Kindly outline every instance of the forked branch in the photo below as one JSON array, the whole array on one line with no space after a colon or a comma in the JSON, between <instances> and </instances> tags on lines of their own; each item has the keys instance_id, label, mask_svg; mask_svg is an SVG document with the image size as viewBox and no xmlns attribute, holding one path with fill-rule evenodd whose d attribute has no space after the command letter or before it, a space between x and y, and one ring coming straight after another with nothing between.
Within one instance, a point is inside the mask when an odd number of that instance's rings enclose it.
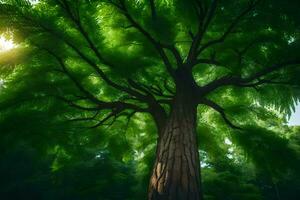
<instances>
[{"instance_id":1,"label":"forked branch","mask_svg":"<svg viewBox=\"0 0 300 200\"><path fill-rule=\"evenodd\" d=\"M224 42L225 40L228 36L234 30L241 20L255 8L260 1L260 0L254 0L250 2L248 7L236 17L228 27L224 33L218 39L210 41L202 45L198 51L197 54L198 55L205 50L210 47L217 44Z\"/></svg>"},{"instance_id":2,"label":"forked branch","mask_svg":"<svg viewBox=\"0 0 300 200\"><path fill-rule=\"evenodd\" d=\"M199 8L200 10L198 28L197 32L194 36L191 31L190 34L193 40L192 41L191 47L190 47L187 58L186 63L188 63L188 66L192 66L191 67L195 64L196 60L198 54L197 51L200 45L204 35L214 15L217 8L217 6L218 0L213 0L208 11L205 13L204 14L204 9L202 3L200 2L198 2Z\"/></svg>"},{"instance_id":3,"label":"forked branch","mask_svg":"<svg viewBox=\"0 0 300 200\"><path fill-rule=\"evenodd\" d=\"M138 30L143 36L147 38L147 39L154 47L157 51L161 58L167 70L172 77L175 77L175 75L173 67L169 59L164 50L165 49L170 50L174 56L177 62L177 64L180 64L181 60L180 54L178 50L172 45L170 45L164 44L158 41L145 29L134 19L127 8L126 4L124 0L118 0L119 4L111 0L109 0L109 2L121 11L121 12L136 30Z\"/></svg>"}]
</instances>

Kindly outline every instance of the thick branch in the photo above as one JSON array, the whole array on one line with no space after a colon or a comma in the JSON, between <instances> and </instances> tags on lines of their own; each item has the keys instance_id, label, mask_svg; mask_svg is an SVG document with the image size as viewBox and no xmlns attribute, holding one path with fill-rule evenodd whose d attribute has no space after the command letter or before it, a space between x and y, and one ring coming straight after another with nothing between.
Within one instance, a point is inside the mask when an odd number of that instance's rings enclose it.
<instances>
[{"instance_id":1,"label":"thick branch","mask_svg":"<svg viewBox=\"0 0 300 200\"><path fill-rule=\"evenodd\" d=\"M162 100L157 101L153 98L149 98L149 96L144 95L136 90L123 86L117 84L110 80L98 66L87 57L80 51L71 43L70 42L65 40L64 42L69 46L85 61L91 66L92 66L100 77L109 85L123 92L125 92L135 97L140 101L145 103L150 107L147 109L143 109L136 106L132 104L124 103L120 102L116 103L109 103L103 102L100 107L97 108L100 109L113 109L115 105L116 106L123 106L127 108L125 109L130 109L134 110L138 112L147 112L153 115L154 118L159 128L162 127L166 119L166 115L167 115L164 109L159 103L169 103L169 102ZM70 105L79 109L84 109L80 106L69 102ZM91 109L86 109L89 110Z\"/></svg>"},{"instance_id":2,"label":"thick branch","mask_svg":"<svg viewBox=\"0 0 300 200\"><path fill-rule=\"evenodd\" d=\"M154 107L152 106L155 105L155 107L160 107L159 102L155 100L155 99L151 93L147 91L146 92L146 96L139 92L140 91L145 93L145 89L143 89L139 85L139 84L130 79L128 79L130 86L138 90L138 91L135 91L135 90L118 85L109 80L101 70L97 67L97 71L104 80L111 85L112 85L116 88L122 89L120 88L123 87L122 90L136 97L144 102L147 102L150 107ZM78 15L78 19L73 15L71 10L68 4L65 0L62 0L63 4L60 5L66 10L66 11L71 19L77 27L80 33L81 33L88 43L90 47L95 53L102 62L102 63L111 67L113 67L113 64L105 60L93 43L90 38L86 31L84 29L80 21L79 17ZM135 27L147 37L152 43L156 43L156 45L161 45L153 39L149 33L148 33L136 22L133 19L129 14L128 11L125 15L133 25ZM180 62L179 60L181 59L179 53L176 48L170 45L165 45L165 47L171 51L174 55L177 61ZM117 8L122 9L125 11L127 11L126 5L120 1L121 3L120 7ZM167 101L160 100L160 102L167 103ZM152 7L152 9L155 9L155 7ZM153 3L152 1L153 5L154 6L154 1ZM56 1L60 2L59 0ZM162 110L164 109L159 109Z\"/></svg>"},{"instance_id":3,"label":"thick branch","mask_svg":"<svg viewBox=\"0 0 300 200\"><path fill-rule=\"evenodd\" d=\"M206 94L220 87L225 86L232 85L241 87L245 87L250 85L253 84L252 81L257 80L274 72L282 69L289 66L296 65L300 65L300 59L294 59L296 60L292 60L273 65L273 66L264 69L245 78L237 77L238 76L229 75L222 77L202 87L199 87L199 92L202 94ZM265 82L263 83L267 83L269 82Z\"/></svg>"},{"instance_id":4,"label":"thick branch","mask_svg":"<svg viewBox=\"0 0 300 200\"><path fill-rule=\"evenodd\" d=\"M170 105L171 103L171 101L166 99L162 99L156 100L154 96L152 95L151 90L149 90L141 85L138 84L132 80L128 80L129 84L134 88L145 93L146 94L145 99L146 97L148 101L149 111L152 115L159 129L161 129L163 126L166 120L167 116L167 114L163 107L160 104L160 103Z\"/></svg>"}]
</instances>

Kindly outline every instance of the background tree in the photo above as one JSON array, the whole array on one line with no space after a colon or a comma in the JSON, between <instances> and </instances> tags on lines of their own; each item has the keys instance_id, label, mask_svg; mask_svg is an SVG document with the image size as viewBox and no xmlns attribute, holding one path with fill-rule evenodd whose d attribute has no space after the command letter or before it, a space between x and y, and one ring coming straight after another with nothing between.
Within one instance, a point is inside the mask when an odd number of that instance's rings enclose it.
<instances>
[{"instance_id":1,"label":"background tree","mask_svg":"<svg viewBox=\"0 0 300 200\"><path fill-rule=\"evenodd\" d=\"M35 99L54 102L58 99L83 112L68 111L65 117L72 121L84 122L94 128L101 126L120 125L118 121L130 120L135 114L141 120L149 120L149 115L154 120L158 136L155 162L149 186L148 199L202 199L203 193L201 188L198 144L209 138L208 133L204 134L207 138L197 140L196 130L213 133L227 132L233 141L249 150L255 163L261 164L266 155L272 155L268 144L274 144L273 151L284 152L284 159L298 160L293 152L287 148L288 142L272 128L273 120L269 125L264 119L269 115L288 115L295 102L299 99L299 82L298 78L300 58L297 54L299 34L299 17L296 9L300 2L292 1L285 3L278 1L240 1L234 5L232 1L157 1L69 1L65 0L49 1L41 1L33 6L29 1L2 1L1 6L1 25L3 29L9 28L19 43L23 53L14 62L22 63L14 68L5 68L3 74L7 80L25 80L27 74L35 78L30 82L20 83L16 86L29 88L18 98L17 102ZM284 166L287 162L278 162L271 157L270 161L261 166L266 169L274 165ZM264 154L257 152L257 140L261 141ZM2 103L2 107L12 106L12 101L7 104ZM31 91L30 87L38 88L39 92ZM13 64L3 62L7 67ZM46 81L51 84L37 84ZM223 121L227 126L219 126ZM220 118L214 116L214 110ZM276 170L272 170L272 174L277 174ZM276 111L266 112L272 108Z\"/></svg>"}]
</instances>

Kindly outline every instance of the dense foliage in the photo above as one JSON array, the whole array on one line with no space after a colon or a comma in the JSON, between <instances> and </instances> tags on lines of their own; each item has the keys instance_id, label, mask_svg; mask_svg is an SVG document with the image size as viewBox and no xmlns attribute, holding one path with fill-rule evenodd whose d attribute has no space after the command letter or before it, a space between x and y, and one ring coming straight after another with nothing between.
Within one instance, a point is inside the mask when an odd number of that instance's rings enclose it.
<instances>
[{"instance_id":1,"label":"dense foliage","mask_svg":"<svg viewBox=\"0 0 300 200\"><path fill-rule=\"evenodd\" d=\"M220 1L174 0L156 1L154 10L150 1L94 0L85 1L43 0L36 4L23 0L0 0L0 30L6 38L12 38L18 45L12 50L0 52L0 199L88 199L146 199L148 183L155 157L158 124L153 120L152 99L168 115L172 109L171 101L177 89L172 72L179 63L189 61L191 48L198 33L198 15L204 14L196 8L197 3L202 2L208 13L214 11L199 44L200 57L196 56L192 70L194 80L205 93L205 101L201 99L198 106L197 131L202 168L202 178L205 200L294 200L299 199L300 179L299 168L300 144L300 127L288 127L287 120L300 98L299 62L300 16L298 9L300 5L298 0L280 1L275 0L249 1ZM213 92L205 92L206 88L214 88ZM164 51L157 54L157 48Z\"/></svg>"}]
</instances>

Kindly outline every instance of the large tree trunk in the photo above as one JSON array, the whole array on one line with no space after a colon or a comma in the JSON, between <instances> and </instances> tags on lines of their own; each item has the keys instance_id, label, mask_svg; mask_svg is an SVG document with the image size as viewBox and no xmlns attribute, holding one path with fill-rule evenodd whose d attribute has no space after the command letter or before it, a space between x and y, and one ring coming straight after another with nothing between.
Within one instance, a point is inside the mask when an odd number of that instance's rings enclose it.
<instances>
[{"instance_id":1,"label":"large tree trunk","mask_svg":"<svg viewBox=\"0 0 300 200\"><path fill-rule=\"evenodd\" d=\"M150 200L202 200L201 182L200 173L200 165L197 142L196 129L196 105L191 100L187 100L186 96L182 95L178 98L176 98L173 104L171 112L165 126L160 131L160 136L159 136L155 162L152 175L150 180L148 198Z\"/></svg>"}]
</instances>

